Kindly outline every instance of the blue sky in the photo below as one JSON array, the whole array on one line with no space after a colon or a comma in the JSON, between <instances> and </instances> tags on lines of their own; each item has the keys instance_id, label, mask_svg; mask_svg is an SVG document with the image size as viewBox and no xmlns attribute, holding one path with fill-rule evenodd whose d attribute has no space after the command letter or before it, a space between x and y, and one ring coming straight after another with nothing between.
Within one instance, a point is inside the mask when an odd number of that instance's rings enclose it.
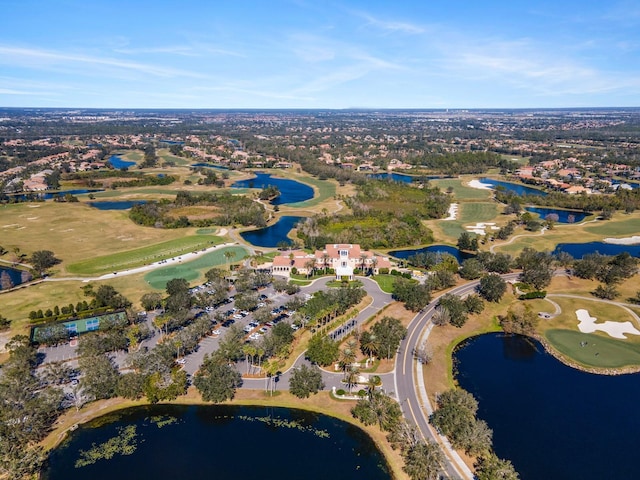
<instances>
[{"instance_id":1,"label":"blue sky","mask_svg":"<svg viewBox=\"0 0 640 480\"><path fill-rule=\"evenodd\" d=\"M0 32L0 107L221 108L482 108L640 106L640 1L548 0L525 1L459 0L384 1L260 0L155 0L2 0L2 28Z\"/></svg>"}]
</instances>

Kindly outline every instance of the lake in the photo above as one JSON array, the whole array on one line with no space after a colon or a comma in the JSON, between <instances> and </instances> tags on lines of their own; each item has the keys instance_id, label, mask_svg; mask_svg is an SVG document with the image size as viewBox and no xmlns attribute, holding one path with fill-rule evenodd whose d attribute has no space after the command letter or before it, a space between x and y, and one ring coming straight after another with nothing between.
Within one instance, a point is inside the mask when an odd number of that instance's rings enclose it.
<instances>
[{"instance_id":1,"label":"lake","mask_svg":"<svg viewBox=\"0 0 640 480\"><path fill-rule=\"evenodd\" d=\"M59 191L43 193L34 192L27 194L10 195L12 198L16 198L19 201L27 201L33 199L38 199L49 200L60 196L64 196L68 194L72 195L76 195L100 192L104 191L104 189L70 189L72 190Z\"/></svg>"},{"instance_id":2,"label":"lake","mask_svg":"<svg viewBox=\"0 0 640 480\"><path fill-rule=\"evenodd\" d=\"M191 165L191 167L203 167L216 169L228 171L229 169L228 167L216 165L212 165L207 163L196 163Z\"/></svg>"},{"instance_id":3,"label":"lake","mask_svg":"<svg viewBox=\"0 0 640 480\"><path fill-rule=\"evenodd\" d=\"M504 188L504 190L514 193L521 196L524 195L534 195L545 196L548 194L545 192L534 188L519 184L486 178L481 178L480 180L482 183L491 185L494 188L499 186Z\"/></svg>"},{"instance_id":4,"label":"lake","mask_svg":"<svg viewBox=\"0 0 640 480\"><path fill-rule=\"evenodd\" d=\"M254 188L261 189L270 186L276 186L280 192L280 196L272 201L272 204L277 205L301 202L312 199L314 195L313 188L303 183L288 179L273 177L269 173L256 172L255 177L248 179L234 182L231 188Z\"/></svg>"},{"instance_id":5,"label":"lake","mask_svg":"<svg viewBox=\"0 0 640 480\"><path fill-rule=\"evenodd\" d=\"M586 243L561 243L557 245L553 252L555 255L561 251L568 253L574 258L579 259L585 255L597 252L604 255L617 255L621 253L626 252L635 257L640 257L640 245L620 245L601 242L590 242Z\"/></svg>"},{"instance_id":6,"label":"lake","mask_svg":"<svg viewBox=\"0 0 640 480\"><path fill-rule=\"evenodd\" d=\"M277 247L280 242L291 242L287 235L298 222L305 217L293 216L283 216L274 224L264 228L243 232L240 234L243 239L255 246L273 248Z\"/></svg>"},{"instance_id":7,"label":"lake","mask_svg":"<svg viewBox=\"0 0 640 480\"><path fill-rule=\"evenodd\" d=\"M431 245L431 246L415 249L407 249L390 251L388 255L401 259L406 259L413 255L432 252L433 253L446 253L455 257L458 261L460 263L466 259L474 257L473 254L462 252L457 248L449 245Z\"/></svg>"},{"instance_id":8,"label":"lake","mask_svg":"<svg viewBox=\"0 0 640 480\"><path fill-rule=\"evenodd\" d=\"M395 173L388 173L376 173L367 175L369 178L380 179L389 179L398 182L409 183L422 181L424 179L432 180L433 179L440 179L444 177L440 176L431 176L411 175Z\"/></svg>"},{"instance_id":9,"label":"lake","mask_svg":"<svg viewBox=\"0 0 640 480\"><path fill-rule=\"evenodd\" d=\"M3 276L4 274L8 275L13 285L16 286L24 282L22 276L24 271L3 266L0 266L0 276ZM0 282L0 290L2 290L2 285ZM29 272L24 272L27 273Z\"/></svg>"},{"instance_id":10,"label":"lake","mask_svg":"<svg viewBox=\"0 0 640 480\"><path fill-rule=\"evenodd\" d=\"M50 455L49 467L42 478L48 480L91 480L136 479L172 480L186 478L190 480L251 480L263 478L321 480L336 478L387 480L391 478L384 459L371 439L360 429L331 417L294 409L258 407L157 405L127 409L95 420L71 433L70 438ZM89 450L93 444L100 445L115 437L127 427L131 444L135 444L135 452L130 455L117 454L110 460L101 459L90 465L77 467L76 463L81 457L80 452Z\"/></svg>"},{"instance_id":11,"label":"lake","mask_svg":"<svg viewBox=\"0 0 640 480\"><path fill-rule=\"evenodd\" d=\"M147 202L144 200L123 200L121 201L104 201L88 202L89 205L100 210L126 210L131 208L135 205L141 205Z\"/></svg>"},{"instance_id":12,"label":"lake","mask_svg":"<svg viewBox=\"0 0 640 480\"><path fill-rule=\"evenodd\" d=\"M541 220L545 219L547 215L552 214L558 215L558 223L578 223L584 220L589 214L582 211L568 210L540 207L525 207L525 210L539 215Z\"/></svg>"},{"instance_id":13,"label":"lake","mask_svg":"<svg viewBox=\"0 0 640 480\"><path fill-rule=\"evenodd\" d=\"M108 161L114 168L119 169L123 169L128 168L136 164L136 162L131 161L127 161L123 159L119 155L115 154L114 154L109 157Z\"/></svg>"},{"instance_id":14,"label":"lake","mask_svg":"<svg viewBox=\"0 0 640 480\"><path fill-rule=\"evenodd\" d=\"M640 375L604 376L585 373L566 366L544 351L540 343L518 336L507 337L501 334L488 334L471 339L458 348L454 355L458 381L461 387L472 393L479 402L478 417L486 421L494 433L494 448L498 456L512 461L522 480L558 479L574 480L631 479L640 478L640 465L637 461L637 433L640 426Z\"/></svg>"}]
</instances>

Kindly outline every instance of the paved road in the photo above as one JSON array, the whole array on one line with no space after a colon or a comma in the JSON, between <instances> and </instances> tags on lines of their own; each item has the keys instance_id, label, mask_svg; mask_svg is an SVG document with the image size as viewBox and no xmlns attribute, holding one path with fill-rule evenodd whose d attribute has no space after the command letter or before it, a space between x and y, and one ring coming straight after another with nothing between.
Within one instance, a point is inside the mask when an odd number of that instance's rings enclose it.
<instances>
[{"instance_id":1,"label":"paved road","mask_svg":"<svg viewBox=\"0 0 640 480\"><path fill-rule=\"evenodd\" d=\"M472 479L473 475L457 454L429 425L428 418L432 410L424 388L422 375L415 375L415 363L414 351L427 336L422 334L428 326L438 302L438 296L421 312L417 315L408 327L408 334L402 342L396 360L396 393L405 417L408 421L416 426L425 439L440 443L447 458L445 469L446 475L450 478L456 479L461 478ZM454 289L449 292L457 295L464 296L475 291L479 281L474 281ZM518 274L514 273L501 276L507 280L517 278Z\"/></svg>"}]
</instances>

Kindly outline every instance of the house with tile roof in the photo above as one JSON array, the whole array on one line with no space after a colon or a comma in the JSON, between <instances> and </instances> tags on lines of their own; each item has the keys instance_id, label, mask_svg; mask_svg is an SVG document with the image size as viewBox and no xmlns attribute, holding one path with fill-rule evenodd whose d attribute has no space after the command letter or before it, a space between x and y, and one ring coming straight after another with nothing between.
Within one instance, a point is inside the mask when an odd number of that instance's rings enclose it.
<instances>
[{"instance_id":1,"label":"house with tile roof","mask_svg":"<svg viewBox=\"0 0 640 480\"><path fill-rule=\"evenodd\" d=\"M381 268L391 268L391 263L388 257L377 255L370 251L361 249L359 244L327 244L324 250L317 250L313 253L308 253L302 250L294 250L282 253L274 258L272 266L272 274L289 277L295 267L295 272L305 275L312 273L312 271L326 268L334 270L337 279L347 278L353 281L355 269L359 269L364 272L370 271L374 274L378 274Z\"/></svg>"}]
</instances>

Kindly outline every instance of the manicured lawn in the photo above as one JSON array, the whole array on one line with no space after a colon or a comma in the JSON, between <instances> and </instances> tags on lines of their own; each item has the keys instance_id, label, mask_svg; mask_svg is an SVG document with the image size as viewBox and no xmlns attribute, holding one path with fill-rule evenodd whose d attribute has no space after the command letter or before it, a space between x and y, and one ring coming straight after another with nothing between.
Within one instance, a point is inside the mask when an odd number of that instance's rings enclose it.
<instances>
[{"instance_id":1,"label":"manicured lawn","mask_svg":"<svg viewBox=\"0 0 640 480\"><path fill-rule=\"evenodd\" d=\"M393 287L395 280L397 277L392 275L384 274L376 275L371 278L376 281L382 290L386 293L393 293Z\"/></svg>"},{"instance_id":2,"label":"manicured lawn","mask_svg":"<svg viewBox=\"0 0 640 480\"><path fill-rule=\"evenodd\" d=\"M208 235L192 235L178 238L170 241L99 257L93 258L67 266L69 272L82 275L97 275L119 270L133 268L175 256L221 243L222 238Z\"/></svg>"},{"instance_id":3,"label":"manicured lawn","mask_svg":"<svg viewBox=\"0 0 640 480\"><path fill-rule=\"evenodd\" d=\"M310 185L314 187L314 198L301 202L290 204L287 206L298 208L302 208L315 206L326 200L334 197L336 193L336 185L334 181L324 180L320 180L316 178L305 176L306 177L295 178L296 180Z\"/></svg>"},{"instance_id":4,"label":"manicured lawn","mask_svg":"<svg viewBox=\"0 0 640 480\"><path fill-rule=\"evenodd\" d=\"M449 237L448 240L454 243L457 239L465 230L464 225L474 224L478 222L488 222L495 221L498 214L497 204L493 203L478 202L463 203L459 204L458 217L456 220L445 221L441 220L436 221L437 228L439 228L445 236Z\"/></svg>"},{"instance_id":5,"label":"manicured lawn","mask_svg":"<svg viewBox=\"0 0 640 480\"><path fill-rule=\"evenodd\" d=\"M601 222L590 226L586 226L585 230L592 233L607 236L625 236L640 235L640 218L634 218L628 215L623 215L621 214L616 216L614 220Z\"/></svg>"},{"instance_id":6,"label":"manicured lawn","mask_svg":"<svg viewBox=\"0 0 640 480\"><path fill-rule=\"evenodd\" d=\"M168 266L167 267L154 270L145 275L144 280L154 288L160 290L165 289L167 282L174 278L183 278L189 281L195 280L205 271L215 266L226 265L227 260L223 253L229 251L234 252L235 256L230 260L235 263L239 261L246 256L248 252L245 248L236 246L232 247L226 247L206 254L192 261Z\"/></svg>"},{"instance_id":7,"label":"manicured lawn","mask_svg":"<svg viewBox=\"0 0 640 480\"><path fill-rule=\"evenodd\" d=\"M431 180L430 183L434 186L439 186L444 192L449 187L453 187L453 195L456 200L482 200L491 198L493 194L490 190L477 189L469 187L463 184L476 177L470 177L463 179L445 179Z\"/></svg>"},{"instance_id":8,"label":"manicured lawn","mask_svg":"<svg viewBox=\"0 0 640 480\"><path fill-rule=\"evenodd\" d=\"M545 337L554 348L564 355L586 366L604 368L617 368L634 365L640 365L640 346L636 343L605 337L568 330L553 329L545 332Z\"/></svg>"}]
</instances>

